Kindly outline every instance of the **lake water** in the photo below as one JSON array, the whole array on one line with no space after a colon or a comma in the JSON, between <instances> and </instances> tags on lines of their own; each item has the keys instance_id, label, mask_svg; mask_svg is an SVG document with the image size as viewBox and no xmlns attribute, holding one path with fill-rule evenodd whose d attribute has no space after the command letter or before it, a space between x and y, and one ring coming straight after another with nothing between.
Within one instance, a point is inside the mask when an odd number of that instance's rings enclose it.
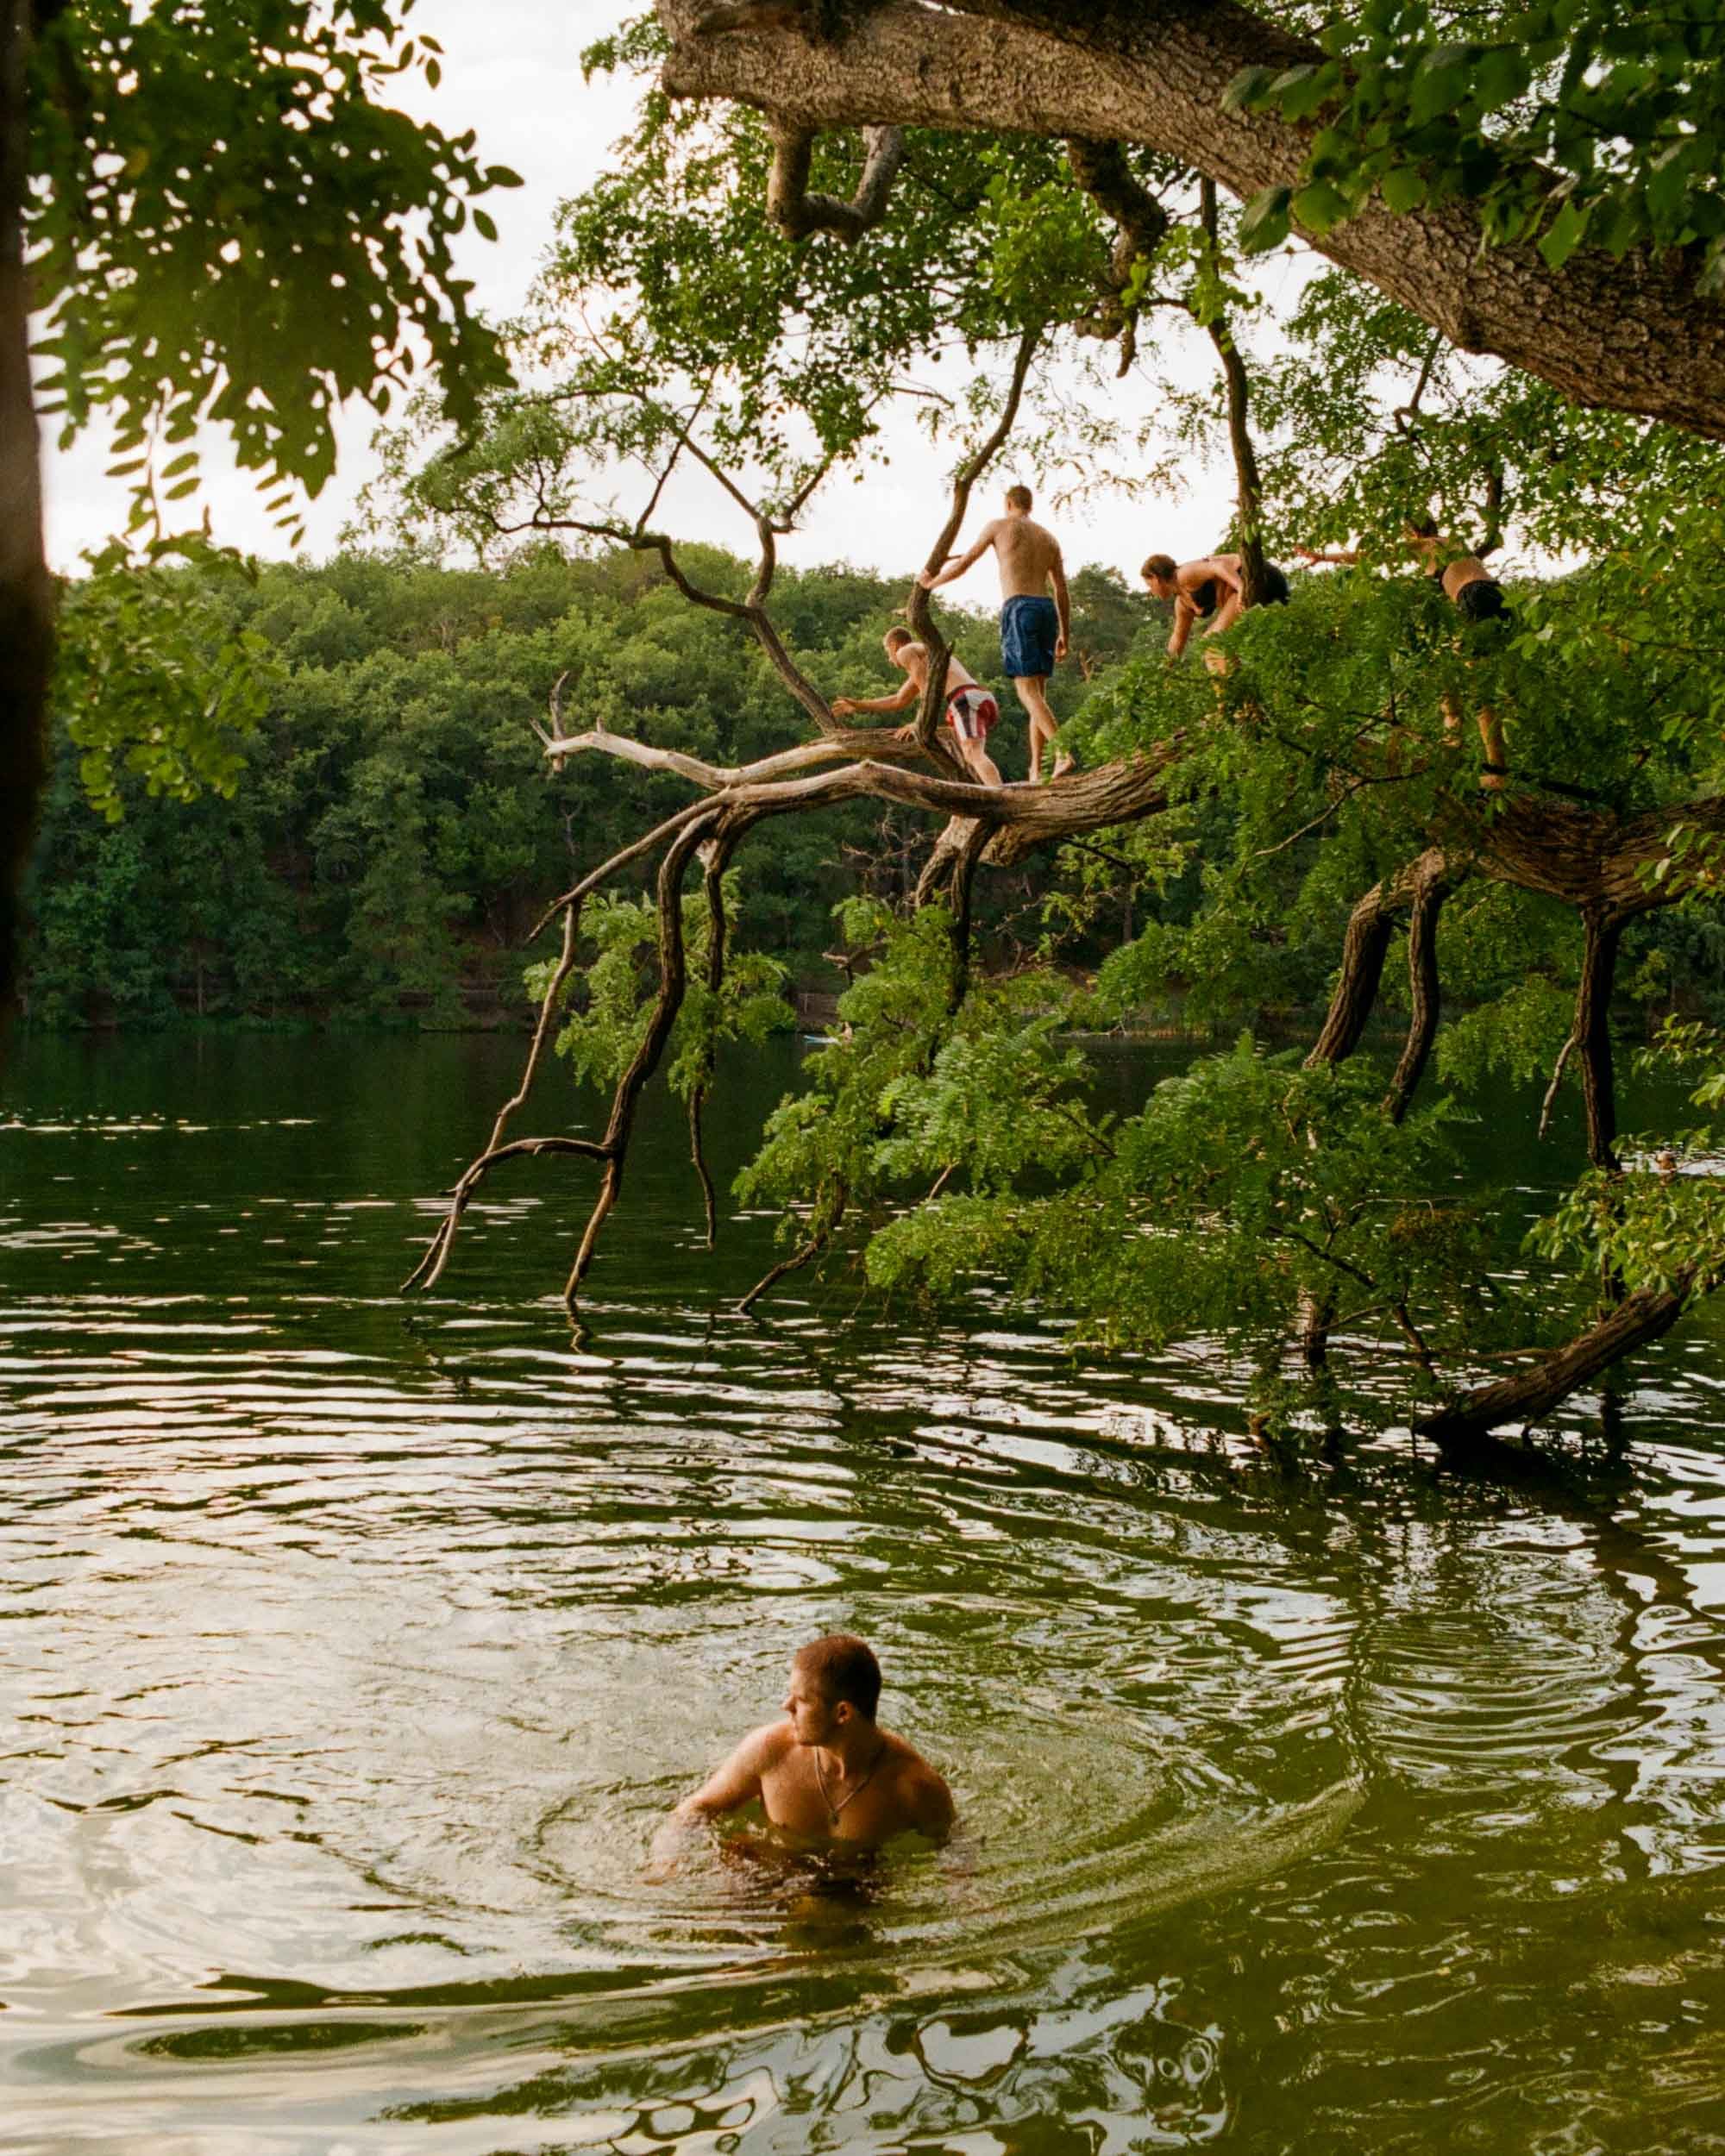
<instances>
[{"instance_id":1,"label":"lake water","mask_svg":"<svg viewBox=\"0 0 1725 2156\"><path fill-rule=\"evenodd\" d=\"M1082 1370L1049 1329L976 1298L965 1324L937 1329L799 1279L753 1324L727 1308L772 1256L768 1223L733 1222L711 1259L674 1118L643 1135L574 1339L555 1300L592 1182L580 1163L531 1163L487 1189L436 1300L405 1305L396 1284L518 1065L516 1041L260 1038L22 1043L8 1074L0 1173L0 2147L176 2156L491 2156L503 2151L1113 2153L1204 2143L1260 2153L1725 2150L1725 1364L1717 1324L1690 1325L1639 1367L1621 1455L1584 1436L1569 1476L1508 1489L1444 1477L1394 1435L1298 1471L1276 1468L1246 1438L1230 1374L1200 1350ZM775 1711L790 1651L834 1627L867 1633L887 1669L884 1714L948 1772L964 1829L946 1852L888 1859L862 1882L765 1871L715 1841L662 1884L642 1877L653 1824L742 1730ZM734 1076L715 1164L733 1167L794 1066L788 1049ZM1124 1100L1161 1065L1140 1054L1107 1066Z\"/></svg>"}]
</instances>

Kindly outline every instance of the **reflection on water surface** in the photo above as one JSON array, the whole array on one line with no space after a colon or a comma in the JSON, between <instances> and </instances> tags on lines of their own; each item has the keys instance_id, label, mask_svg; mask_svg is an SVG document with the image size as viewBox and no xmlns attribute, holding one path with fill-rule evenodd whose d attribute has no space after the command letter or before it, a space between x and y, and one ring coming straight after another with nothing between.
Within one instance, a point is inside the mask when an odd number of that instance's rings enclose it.
<instances>
[{"instance_id":1,"label":"reflection on water surface","mask_svg":"<svg viewBox=\"0 0 1725 2156\"><path fill-rule=\"evenodd\" d=\"M8 2152L729 2150L1126 2151L1211 2141L1258 2152L1725 2148L1725 1927L1716 1882L1725 1840L1725 1416L1716 1333L1685 1332L1644 1369L1627 1462L1511 1492L1436 1478L1392 1438L1299 1475L1261 1457L1201 1352L1080 1373L1056 1335L977 1302L974 1325L930 1332L837 1289L785 1299L767 1326L725 1316L723 1294L762 1269L765 1225L738 1223L714 1266L677 1144L642 1149L579 1342L552 1300L581 1172L527 1174L475 1208L444 1300L402 1307L403 1248L513 1066L514 1043L27 1044L0 1135L0 2086ZM949 1850L889 1852L860 1882L739 1861L718 1838L658 1883L643 1864L656 1821L743 1728L775 1711L790 1650L837 1626L872 1638L888 1676L884 1712L948 1773L964 1826ZM752 1112L789 1077L788 1060L747 1090Z\"/></svg>"}]
</instances>

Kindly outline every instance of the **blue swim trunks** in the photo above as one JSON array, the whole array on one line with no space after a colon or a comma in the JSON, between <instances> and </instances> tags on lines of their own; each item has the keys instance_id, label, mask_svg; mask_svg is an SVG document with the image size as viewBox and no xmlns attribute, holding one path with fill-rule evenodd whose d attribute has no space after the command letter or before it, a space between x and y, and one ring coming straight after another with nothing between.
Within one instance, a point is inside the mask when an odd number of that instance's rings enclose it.
<instances>
[{"instance_id":1,"label":"blue swim trunks","mask_svg":"<svg viewBox=\"0 0 1725 2156\"><path fill-rule=\"evenodd\" d=\"M1020 596L1007 599L1000 610L1000 630L1003 670L1009 679L1046 677L1053 672L1059 619L1056 605L1051 598Z\"/></svg>"}]
</instances>

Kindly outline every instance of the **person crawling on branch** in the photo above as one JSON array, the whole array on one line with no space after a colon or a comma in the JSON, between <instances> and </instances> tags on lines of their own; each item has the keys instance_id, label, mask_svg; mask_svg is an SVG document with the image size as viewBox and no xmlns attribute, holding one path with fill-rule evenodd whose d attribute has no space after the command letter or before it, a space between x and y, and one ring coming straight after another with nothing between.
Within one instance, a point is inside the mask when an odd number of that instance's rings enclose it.
<instances>
[{"instance_id":1,"label":"person crawling on branch","mask_svg":"<svg viewBox=\"0 0 1725 2156\"><path fill-rule=\"evenodd\" d=\"M1003 784L1001 774L986 749L987 736L1000 717L998 703L955 655L949 656L944 693L945 712L963 761L980 784L998 787ZM919 699L928 675L928 651L906 628L896 626L887 630L882 642L888 657L907 677L891 696L872 699L837 698L831 705L835 718L862 714L886 714L906 710ZM918 729L914 721L897 731L900 738L914 742Z\"/></svg>"},{"instance_id":2,"label":"person crawling on branch","mask_svg":"<svg viewBox=\"0 0 1725 2156\"><path fill-rule=\"evenodd\" d=\"M1505 603L1502 588L1482 561L1457 541L1441 536L1436 520L1428 515L1406 519L1402 530L1402 547L1420 561L1425 576L1457 610L1470 630L1495 620L1508 624L1515 617ZM1490 705L1482 705L1475 718L1484 755L1480 786L1491 790L1501 790L1508 774L1506 743L1501 718ZM1356 566L1363 560L1360 549L1338 549L1322 552L1302 547L1296 550L1307 563ZM1446 736L1452 744L1460 742L1463 718L1452 698L1446 693L1442 705Z\"/></svg>"},{"instance_id":3,"label":"person crawling on branch","mask_svg":"<svg viewBox=\"0 0 1725 2156\"><path fill-rule=\"evenodd\" d=\"M1175 661L1182 656L1194 628L1201 620L1205 639L1219 636L1233 627L1246 609L1244 560L1239 553L1223 553L1179 564L1166 554L1153 554L1143 563L1140 574L1154 597L1173 603L1174 617L1166 652ZM1285 573L1275 564L1266 564L1266 586L1263 604L1286 604L1290 595ZM1226 661L1220 652L1204 651L1206 667L1214 673L1225 670Z\"/></svg>"}]
</instances>

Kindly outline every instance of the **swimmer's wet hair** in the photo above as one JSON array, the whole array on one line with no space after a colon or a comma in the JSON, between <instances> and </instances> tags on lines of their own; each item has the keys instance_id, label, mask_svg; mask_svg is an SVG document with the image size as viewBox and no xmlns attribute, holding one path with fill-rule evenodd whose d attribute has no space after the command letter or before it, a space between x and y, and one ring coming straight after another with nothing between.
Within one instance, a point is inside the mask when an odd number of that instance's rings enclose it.
<instances>
[{"instance_id":1,"label":"swimmer's wet hair","mask_svg":"<svg viewBox=\"0 0 1725 2156\"><path fill-rule=\"evenodd\" d=\"M822 1638L800 1649L794 1658L800 1670L819 1687L830 1702L847 1702L868 1720L874 1720L881 1687L881 1674L875 1654L864 1641L855 1635L836 1634Z\"/></svg>"},{"instance_id":2,"label":"swimmer's wet hair","mask_svg":"<svg viewBox=\"0 0 1725 2156\"><path fill-rule=\"evenodd\" d=\"M895 651L903 645L914 641L912 632L907 629L901 626L894 626L885 632L883 642L888 649Z\"/></svg>"},{"instance_id":3,"label":"swimmer's wet hair","mask_svg":"<svg viewBox=\"0 0 1725 2156\"><path fill-rule=\"evenodd\" d=\"M1029 488L1021 484L1015 484L1007 489L1005 498L1008 505L1027 513L1032 505L1032 497Z\"/></svg>"},{"instance_id":4,"label":"swimmer's wet hair","mask_svg":"<svg viewBox=\"0 0 1725 2156\"><path fill-rule=\"evenodd\" d=\"M1156 579L1159 580L1172 581L1177 573L1177 566L1171 555L1163 553L1150 555L1142 565L1140 574L1144 580Z\"/></svg>"}]
</instances>

